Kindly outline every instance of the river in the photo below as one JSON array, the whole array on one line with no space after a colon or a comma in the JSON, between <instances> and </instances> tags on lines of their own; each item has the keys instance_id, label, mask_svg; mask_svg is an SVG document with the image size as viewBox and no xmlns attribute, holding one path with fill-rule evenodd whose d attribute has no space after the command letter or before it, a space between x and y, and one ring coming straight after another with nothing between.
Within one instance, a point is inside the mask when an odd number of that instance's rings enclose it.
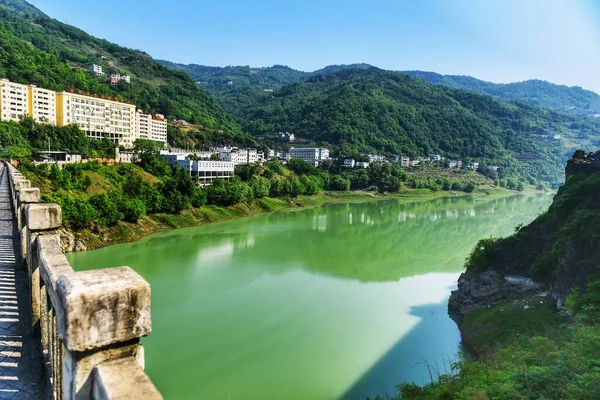
<instances>
[{"instance_id":1,"label":"river","mask_svg":"<svg viewBox=\"0 0 600 400\"><path fill-rule=\"evenodd\" d=\"M198 227L175 230L149 236L135 243L116 245L92 251L67 255L75 270L129 265L152 284L152 334L143 340L146 351L146 370L166 399L304 399L363 399L384 393L395 393L395 385L405 381L423 384L431 380L425 360L443 374L460 349L460 333L447 313L447 301L471 249L480 238L510 235L517 224L530 222L550 205L551 195L515 196L497 199L447 198L410 203L394 200L344 204L330 204L314 208L283 211Z\"/></svg>"}]
</instances>

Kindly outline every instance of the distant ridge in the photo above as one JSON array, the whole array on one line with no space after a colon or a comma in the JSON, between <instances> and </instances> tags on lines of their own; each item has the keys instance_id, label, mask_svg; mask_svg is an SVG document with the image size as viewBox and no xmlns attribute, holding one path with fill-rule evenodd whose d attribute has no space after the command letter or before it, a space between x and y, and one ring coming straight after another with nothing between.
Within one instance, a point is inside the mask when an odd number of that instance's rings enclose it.
<instances>
[{"instance_id":1,"label":"distant ridge","mask_svg":"<svg viewBox=\"0 0 600 400\"><path fill-rule=\"evenodd\" d=\"M577 86L573 87L555 84L540 80L531 80L506 84L494 83L468 76L454 75L441 75L436 72L416 71L397 71L404 74L423 79L432 84L445 86L456 89L462 89L490 95L509 101L519 101L535 106L565 112L572 112L582 116L590 117L600 114L600 95ZM261 91L265 89L277 89L285 85L304 81L316 75L334 73L349 69L370 69L372 65L362 63L343 65L333 65L311 72L299 71L283 65L275 65L271 67L257 68L245 66L211 67L194 64L178 64L162 60L157 60L161 64L187 72L192 78L201 83L204 89L218 97L224 93L232 90L230 82L238 89L243 86L245 94L250 90Z\"/></svg>"},{"instance_id":2,"label":"distant ridge","mask_svg":"<svg viewBox=\"0 0 600 400\"><path fill-rule=\"evenodd\" d=\"M574 112L583 116L591 116L600 113L600 96L594 92L576 86L572 87L554 84L543 80L530 80L505 84L488 82L468 76L452 75L442 75L434 72L414 71L401 71L402 73L425 80L430 83L460 89L468 90L491 95L508 101L520 101L534 106L568 112Z\"/></svg>"}]
</instances>

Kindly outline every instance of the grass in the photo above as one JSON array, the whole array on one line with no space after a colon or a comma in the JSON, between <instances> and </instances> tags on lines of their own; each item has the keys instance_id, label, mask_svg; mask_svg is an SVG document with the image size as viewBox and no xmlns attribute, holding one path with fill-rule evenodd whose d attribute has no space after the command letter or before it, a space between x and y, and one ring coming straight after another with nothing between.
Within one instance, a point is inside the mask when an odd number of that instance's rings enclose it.
<instances>
[{"instance_id":1,"label":"grass","mask_svg":"<svg viewBox=\"0 0 600 400\"><path fill-rule=\"evenodd\" d=\"M535 297L528 297L517 301L496 305L486 309L466 314L460 326L464 342L468 349L481 359L493 357L497 349L505 346L522 337L532 337L538 335L550 335L560 323L560 318L555 305L549 298Z\"/></svg>"}]
</instances>

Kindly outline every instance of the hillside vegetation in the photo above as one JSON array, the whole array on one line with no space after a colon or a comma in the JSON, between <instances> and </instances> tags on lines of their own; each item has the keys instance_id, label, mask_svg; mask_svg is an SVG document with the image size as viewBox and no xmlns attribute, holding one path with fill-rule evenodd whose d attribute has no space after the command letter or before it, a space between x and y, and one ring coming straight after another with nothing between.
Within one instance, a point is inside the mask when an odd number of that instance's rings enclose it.
<instances>
[{"instance_id":1,"label":"hillside vegetation","mask_svg":"<svg viewBox=\"0 0 600 400\"><path fill-rule=\"evenodd\" d=\"M463 360L440 368L432 367L432 374L437 380L422 388L410 383L399 385L401 399L596 399L600 390L600 371L598 367L600 335L600 208L598 198L600 191L600 152L587 155L577 151L568 164L565 185L560 189L548 211L525 227L516 227L514 235L503 239L483 239L475 248L466 264L467 271L460 277L458 288L450 298L450 310L459 313L460 327L464 343L475 356L476 360ZM522 286L508 284L504 277L532 278L535 285Z\"/></svg>"},{"instance_id":2,"label":"hillside vegetation","mask_svg":"<svg viewBox=\"0 0 600 400\"><path fill-rule=\"evenodd\" d=\"M590 116L600 113L600 94L578 87L570 87L563 85L557 85L546 81L534 80L504 84L488 82L467 76L449 75L443 75L432 72L416 71L402 71L402 73L425 80L430 83L457 89L462 89L490 95L506 100L523 102L534 106L556 110L576 113L583 116Z\"/></svg>"},{"instance_id":3,"label":"hillside vegetation","mask_svg":"<svg viewBox=\"0 0 600 400\"><path fill-rule=\"evenodd\" d=\"M161 64L187 73L195 80L231 114L237 114L233 107L237 101L247 105L250 99L266 96L271 90L278 89L288 84L303 82L317 75L334 73L349 69L368 69L373 67L367 64L333 65L311 72L300 71L281 65L263 68L255 68L244 66L212 67L194 64L180 64L159 60ZM505 84L494 83L468 76L444 75L433 72L417 71L399 71L404 74L423 79L430 83L456 89L462 89L493 96L509 101L522 102L533 106L577 114L589 118L600 113L600 95L580 87L571 87L540 80L530 80Z\"/></svg>"},{"instance_id":4,"label":"hillside vegetation","mask_svg":"<svg viewBox=\"0 0 600 400\"><path fill-rule=\"evenodd\" d=\"M125 48L90 35L79 29L51 18L23 0L0 0L0 35L2 42L0 49L0 78L27 84L32 83L45 88L60 91L75 88L92 93L101 93L131 100L141 109L164 114L171 118L181 118L200 125L206 129L222 130L241 135L239 126L210 98L195 83L187 74L160 65L144 52ZM96 77L87 71L92 62L103 66L106 73L119 73L131 76L131 85L121 81L117 86L108 85L106 76Z\"/></svg>"},{"instance_id":5,"label":"hillside vegetation","mask_svg":"<svg viewBox=\"0 0 600 400\"><path fill-rule=\"evenodd\" d=\"M437 153L450 158L474 159L501 166L501 177L530 178L557 186L563 179L562 166L565 159L565 151L560 141L551 139L552 135L564 133L580 121L577 117L540 109L522 104L509 103L487 96L461 90L452 90L401 74L372 68L367 70L348 70L314 77L305 82L285 86L249 110L244 130L259 136L283 130L291 131L315 144L331 144L339 146L341 154L349 155L358 152L373 152L416 156ZM597 129L600 124L597 120L582 129L591 131Z\"/></svg>"},{"instance_id":6,"label":"hillside vegetation","mask_svg":"<svg viewBox=\"0 0 600 400\"><path fill-rule=\"evenodd\" d=\"M162 60L158 60L161 64L187 73L233 117L240 125L245 121L246 115L245 111L258 102L271 96L273 90L279 89L286 85L303 81L317 75L336 72L347 69L370 68L368 64L334 65L312 72L303 72L281 65L275 65L271 67L257 68L246 66L212 67L194 64L178 64Z\"/></svg>"}]
</instances>

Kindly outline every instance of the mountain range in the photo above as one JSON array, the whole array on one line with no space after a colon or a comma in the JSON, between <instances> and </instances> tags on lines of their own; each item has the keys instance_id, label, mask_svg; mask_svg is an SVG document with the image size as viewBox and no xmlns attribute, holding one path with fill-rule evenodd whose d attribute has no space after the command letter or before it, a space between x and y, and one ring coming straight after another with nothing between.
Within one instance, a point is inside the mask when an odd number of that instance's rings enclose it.
<instances>
[{"instance_id":1,"label":"mountain range","mask_svg":"<svg viewBox=\"0 0 600 400\"><path fill-rule=\"evenodd\" d=\"M182 65L155 60L143 51L128 49L90 35L75 27L59 22L22 0L0 0L0 34L3 40L0 50L0 77L56 90L76 89L127 98L140 108L164 114L170 119L184 119L195 125L186 130L169 127L169 143L200 148L215 144L248 145L264 139L264 144L274 144L268 139L279 131L293 131L307 144L329 144L336 155L349 155L365 152L419 156L434 153L454 158L478 160L501 167L499 179L513 179L557 185L562 180L561 165L575 146L588 147L597 144L600 120L587 117L600 111L598 94L578 88L571 88L540 81L501 85L466 77L448 76L415 71L403 73L378 69L367 64L335 65L311 72L298 71L282 65L264 68ZM131 84L109 85L106 76L89 73L91 64L101 65L107 74L118 73L131 76Z\"/></svg>"},{"instance_id":2,"label":"mountain range","mask_svg":"<svg viewBox=\"0 0 600 400\"><path fill-rule=\"evenodd\" d=\"M444 75L433 72L417 71L397 71L426 81L432 84L458 89L462 89L490 95L504 100L523 102L538 107L567 112L572 112L582 116L592 117L600 112L600 94L582 88L555 84L541 80L529 80L507 84L489 82L468 76L452 75ZM257 92L281 88L285 85L304 81L317 75L337 72L348 69L368 69L374 67L368 64L333 65L311 72L299 71L283 65L275 65L271 67L257 68L245 66L211 67L194 64L178 64L162 60L157 61L162 64L186 72L194 79L209 93L224 101L235 93L243 96L250 90Z\"/></svg>"}]
</instances>

